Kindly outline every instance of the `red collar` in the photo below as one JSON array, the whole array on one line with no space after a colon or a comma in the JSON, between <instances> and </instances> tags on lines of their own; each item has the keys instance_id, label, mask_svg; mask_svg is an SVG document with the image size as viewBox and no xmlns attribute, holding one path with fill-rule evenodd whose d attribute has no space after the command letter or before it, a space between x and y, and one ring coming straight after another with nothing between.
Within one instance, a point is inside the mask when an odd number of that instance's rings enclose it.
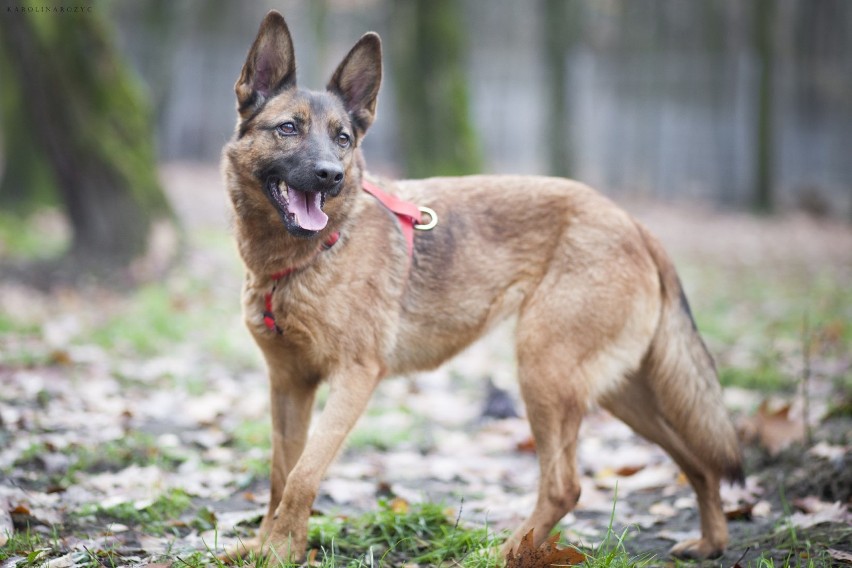
<instances>
[{"instance_id":1,"label":"red collar","mask_svg":"<svg viewBox=\"0 0 852 568\"><path fill-rule=\"evenodd\" d=\"M407 243L409 257L413 256L413 245L415 225L423 222L420 207L389 194L370 182L363 180L362 185L363 190L373 196L385 207L396 215L400 222L400 226ZM276 323L272 307L272 298L280 280L296 272L310 263L310 259L307 263L299 266L289 267L269 275L273 283L272 289L265 295L263 321L267 328L282 335L282 330ZM340 237L340 232L334 232L329 237L318 249L316 254L331 248L337 243Z\"/></svg>"}]
</instances>

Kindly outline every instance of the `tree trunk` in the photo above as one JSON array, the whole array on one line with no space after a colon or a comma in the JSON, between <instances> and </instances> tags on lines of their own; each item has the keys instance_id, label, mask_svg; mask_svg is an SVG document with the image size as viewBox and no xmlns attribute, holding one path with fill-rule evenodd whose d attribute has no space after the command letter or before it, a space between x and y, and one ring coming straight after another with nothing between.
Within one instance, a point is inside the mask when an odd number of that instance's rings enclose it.
<instances>
[{"instance_id":1,"label":"tree trunk","mask_svg":"<svg viewBox=\"0 0 852 568\"><path fill-rule=\"evenodd\" d=\"M459 8L460 4L455 0L401 0L393 3L392 49L388 50L394 69L399 139L408 175L418 177L472 173L480 169L481 156L469 111L469 99L465 63L465 32Z\"/></svg>"},{"instance_id":2,"label":"tree trunk","mask_svg":"<svg viewBox=\"0 0 852 568\"><path fill-rule=\"evenodd\" d=\"M4 50L0 50L0 122L0 134L3 168L0 180L0 206L4 211L27 215L38 207L56 201L56 185L49 167L35 140L29 123L22 113L26 103L12 76L12 72Z\"/></svg>"},{"instance_id":3,"label":"tree trunk","mask_svg":"<svg viewBox=\"0 0 852 568\"><path fill-rule=\"evenodd\" d=\"M580 16L577 3L566 0L544 0L544 5L542 10L544 31L543 36L545 61L548 72L548 104L547 135L549 155L549 170L551 175L568 177L574 174L572 134L567 96L570 90L568 85L569 77L567 70L567 56L576 38L576 34L579 27L577 20Z\"/></svg>"},{"instance_id":4,"label":"tree trunk","mask_svg":"<svg viewBox=\"0 0 852 568\"><path fill-rule=\"evenodd\" d=\"M58 191L73 228L73 254L124 265L145 250L151 221L158 216L171 216L170 208L157 180L150 113L143 96L114 47L106 25L95 11L69 20L67 16L25 15L0 17L0 26L9 56L8 62L25 103L20 111L37 148L46 158L54 175Z\"/></svg>"},{"instance_id":5,"label":"tree trunk","mask_svg":"<svg viewBox=\"0 0 852 568\"><path fill-rule=\"evenodd\" d=\"M774 151L773 118L773 26L774 12L773 5L776 0L758 0L754 14L756 50L759 74L756 133L756 165L753 207L758 212L770 212L774 206L772 187L773 181L773 155Z\"/></svg>"}]
</instances>

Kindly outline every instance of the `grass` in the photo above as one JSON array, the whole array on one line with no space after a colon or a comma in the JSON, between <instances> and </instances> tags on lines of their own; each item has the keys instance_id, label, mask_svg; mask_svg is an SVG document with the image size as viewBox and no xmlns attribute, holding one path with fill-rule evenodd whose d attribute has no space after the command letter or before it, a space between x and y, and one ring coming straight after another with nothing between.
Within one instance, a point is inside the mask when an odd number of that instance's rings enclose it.
<instances>
[{"instance_id":1,"label":"grass","mask_svg":"<svg viewBox=\"0 0 852 568\"><path fill-rule=\"evenodd\" d=\"M691 265L682 270L698 325L719 357L722 383L767 391L790 390L800 381L795 367L801 362L803 323L807 318L814 358L848 358L852 335L852 288L834 274L769 273L709 265ZM126 354L130 363L154 356L173 356L188 345L197 353L204 353L229 368L260 368L257 353L238 315L239 291L221 287L224 281L234 288L241 277L227 268L209 271L180 266L165 280L144 285L109 303L108 309L90 311L82 317L80 331L72 340L72 345L97 344L117 360ZM486 567L501 565L495 551L505 535L459 523L441 504L410 506L383 502L376 511L349 518L317 516L310 519L310 545L316 552L316 564L328 568L359 566L400 566L404 564ZM174 489L145 504L126 503L108 508L93 506L69 514L79 530L99 530L110 523L122 523L139 533L161 535L213 530L216 517L208 510L195 507L189 494ZM158 447L154 437L131 433L125 438L93 447L74 445L58 450L36 442L14 465L40 471L39 456L58 451L69 457L68 468L47 480L66 488L88 472L118 471L130 465L155 465L174 471L185 458ZM760 546L760 554L741 565L757 568L821 566L828 563L824 547L852 539L852 529L817 527L800 531L785 522L776 532L750 544ZM0 347L2 363L14 369L53 364L42 337L42 321L17 321L0 312ZM0 214L0 256L39 258L60 252L65 243L63 235L37 228L48 220L28 223ZM0 550L0 562L19 555L28 567L70 553L56 532L40 533L37 529L16 531ZM251 473L265 477L269 472L269 420L265 418L242 422L233 432L234 446L244 454L243 462ZM410 423L381 428L365 423L349 439L349 450L372 448L386 450L417 442L419 427L415 416ZM660 560L632 555L627 551L631 533L614 534L611 525L601 545L588 553L587 567L653 566ZM210 551L170 551L163 559L177 566L224 566ZM206 392L205 374L201 370L188 376L166 377L151 384L157 388L182 388L195 395ZM78 566L108 566L128 563L111 550L81 551ZM201 244L207 255L235 257L227 235ZM835 377L837 390L852 391L852 376ZM35 394L33 403L48 408L47 391ZM264 558L258 566L297 566ZM125 386L145 387L128 376ZM379 418L380 410L370 410L373 419Z\"/></svg>"},{"instance_id":2,"label":"grass","mask_svg":"<svg viewBox=\"0 0 852 568\"><path fill-rule=\"evenodd\" d=\"M5 257L14 259L39 260L54 257L62 252L69 244L69 233L67 224L62 218L60 212L53 209L48 208L29 215L23 215L0 211L0 258Z\"/></svg>"},{"instance_id":3,"label":"grass","mask_svg":"<svg viewBox=\"0 0 852 568\"><path fill-rule=\"evenodd\" d=\"M188 494L179 489L171 489L162 494L155 500L149 503L139 503L127 502L109 507L94 506L86 507L73 516L77 522L85 522L87 517L96 519L99 525L107 527L114 523L119 523L129 526L143 534L162 535L168 532L177 533L178 529L188 527L192 524L179 519L190 507L192 500Z\"/></svg>"},{"instance_id":4,"label":"grass","mask_svg":"<svg viewBox=\"0 0 852 568\"><path fill-rule=\"evenodd\" d=\"M453 560L463 566L483 567L496 565L487 551L499 545L500 538L486 528L468 528L459 524L445 507L435 504L424 504L411 507L397 500L388 502L382 500L378 510L353 519L320 517L311 519L310 534L310 547L320 550L326 558L334 558L337 566L352 566L371 558L376 565L397 566L406 562L424 565L439 565L446 561Z\"/></svg>"},{"instance_id":5,"label":"grass","mask_svg":"<svg viewBox=\"0 0 852 568\"><path fill-rule=\"evenodd\" d=\"M848 357L852 338L852 291L841 269L825 269L815 275L807 270L788 267L773 268L729 267L681 263L679 267L689 294L697 324L718 360L721 384L768 391L792 391L800 380L800 368L806 343L813 359ZM834 377L835 381L845 382L843 377Z\"/></svg>"},{"instance_id":6,"label":"grass","mask_svg":"<svg viewBox=\"0 0 852 568\"><path fill-rule=\"evenodd\" d=\"M53 449L44 443L35 443L23 451L13 465L20 468L38 470L43 468L41 457L53 453L61 453L69 458L67 468L52 474L45 475L43 481L51 486L66 488L76 483L82 475L110 471L119 471L131 465L156 465L167 470L173 470L185 460L185 458L159 446L153 436L136 432L130 432L124 437L102 443L97 446L84 446L73 444L59 451Z\"/></svg>"},{"instance_id":7,"label":"grass","mask_svg":"<svg viewBox=\"0 0 852 568\"><path fill-rule=\"evenodd\" d=\"M333 568L416 566L459 566L467 568L492 568L504 565L497 552L506 534L496 533L487 527L471 527L458 521L459 516L445 506L431 503L412 505L400 500L380 501L377 510L356 517L312 516L309 525L309 556L314 567ZM193 511L190 496L177 488L164 493L153 502L142 504L126 503L106 508L96 506L75 517L77 521L96 520L100 526L121 523L142 534L163 535L187 533L191 530L205 531L215 529L215 515L205 507ZM785 519L774 534L750 543L732 544L732 548L760 547L763 551L758 557L740 560L742 568L813 568L831 564L824 547L840 545L852 537L850 527L812 527L804 531L798 530ZM630 553L626 546L631 534L630 527L618 534L613 531L615 503L607 531L598 547L585 551L587 561L582 565L591 568L643 568L662 565L683 567L696 566L696 563L665 560ZM50 536L25 529L14 533L7 544L0 548L0 562L13 557L22 557L21 566L41 565L48 559L66 555L69 551L55 530ZM189 568L224 567L217 535L205 550L185 551L171 550L150 560ZM127 561L112 550L87 549L78 553L77 566L107 566L126 565ZM296 568L302 565L271 556L257 558L231 559L232 565L262 568Z\"/></svg>"}]
</instances>

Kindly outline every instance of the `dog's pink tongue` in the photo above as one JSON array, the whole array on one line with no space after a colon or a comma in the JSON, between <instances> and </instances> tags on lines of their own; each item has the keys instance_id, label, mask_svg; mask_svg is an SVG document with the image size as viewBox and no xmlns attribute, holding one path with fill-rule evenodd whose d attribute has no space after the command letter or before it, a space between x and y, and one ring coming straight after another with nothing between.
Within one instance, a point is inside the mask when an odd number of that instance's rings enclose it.
<instances>
[{"instance_id":1,"label":"dog's pink tongue","mask_svg":"<svg viewBox=\"0 0 852 568\"><path fill-rule=\"evenodd\" d=\"M301 228L312 231L318 231L323 229L326 225L328 221L328 216L321 210L321 196L319 192L305 192L288 188L289 211L295 215L296 222Z\"/></svg>"}]
</instances>

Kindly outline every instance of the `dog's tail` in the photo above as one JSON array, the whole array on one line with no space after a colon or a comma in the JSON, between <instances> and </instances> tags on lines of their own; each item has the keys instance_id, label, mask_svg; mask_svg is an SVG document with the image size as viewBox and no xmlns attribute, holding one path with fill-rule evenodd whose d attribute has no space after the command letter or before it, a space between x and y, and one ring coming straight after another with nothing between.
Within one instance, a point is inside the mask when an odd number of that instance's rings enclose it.
<instances>
[{"instance_id":1,"label":"dog's tail","mask_svg":"<svg viewBox=\"0 0 852 568\"><path fill-rule=\"evenodd\" d=\"M736 482L743 482L742 457L738 439L724 404L714 362L699 333L675 268L663 248L647 229L637 224L659 272L663 298L661 318L647 358L647 377L659 403L659 409L667 421L673 425L693 454L723 477Z\"/></svg>"}]
</instances>

